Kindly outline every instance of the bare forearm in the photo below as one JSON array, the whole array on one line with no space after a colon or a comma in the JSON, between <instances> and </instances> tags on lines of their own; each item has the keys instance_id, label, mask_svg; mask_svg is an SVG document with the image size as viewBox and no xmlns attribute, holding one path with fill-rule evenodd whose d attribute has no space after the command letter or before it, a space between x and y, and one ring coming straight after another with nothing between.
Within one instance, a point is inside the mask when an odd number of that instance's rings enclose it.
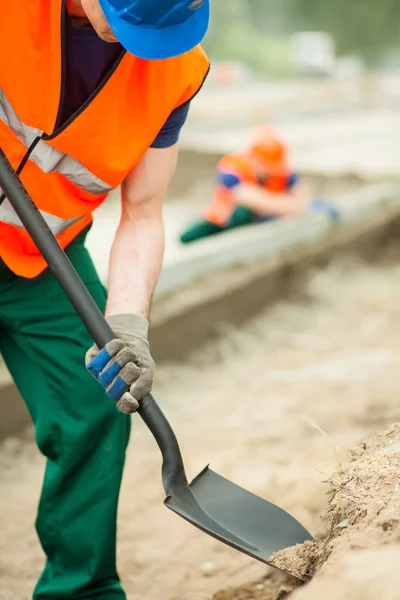
<instances>
[{"instance_id":1,"label":"bare forearm","mask_svg":"<svg viewBox=\"0 0 400 600\"><path fill-rule=\"evenodd\" d=\"M280 217L297 215L303 212L310 200L310 194L307 186L301 184L293 191L289 193L273 194L255 185L241 185L237 190L235 194L236 203L240 205L245 206L257 214L263 216L273 216Z\"/></svg>"},{"instance_id":2,"label":"bare forearm","mask_svg":"<svg viewBox=\"0 0 400 600\"><path fill-rule=\"evenodd\" d=\"M111 253L109 275L109 295L106 310L107 316L125 314L135 314L148 320L152 296L162 267L165 241L162 212L163 202L176 165L178 150L178 143L171 147L163 149L149 149L125 180L121 188L122 214L120 225L117 231Z\"/></svg>"},{"instance_id":3,"label":"bare forearm","mask_svg":"<svg viewBox=\"0 0 400 600\"><path fill-rule=\"evenodd\" d=\"M264 194L261 198L250 198L245 205L259 215L266 216L274 216L279 217L295 215L300 213L304 208L304 204L298 200L286 195L277 196L271 199L271 197Z\"/></svg>"},{"instance_id":4,"label":"bare forearm","mask_svg":"<svg viewBox=\"0 0 400 600\"><path fill-rule=\"evenodd\" d=\"M164 229L162 217L153 217L141 218L124 217L117 231L110 258L109 281L109 291L106 312L107 316L118 314L137 314L148 320L152 296L162 267L165 241L164 236Z\"/></svg>"}]
</instances>

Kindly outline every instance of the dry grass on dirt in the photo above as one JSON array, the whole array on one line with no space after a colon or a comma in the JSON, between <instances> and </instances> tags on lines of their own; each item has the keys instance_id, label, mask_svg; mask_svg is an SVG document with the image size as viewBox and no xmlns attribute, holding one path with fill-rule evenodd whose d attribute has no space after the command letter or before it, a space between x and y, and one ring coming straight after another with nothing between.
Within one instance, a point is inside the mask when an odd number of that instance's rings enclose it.
<instances>
[{"instance_id":1,"label":"dry grass on dirt","mask_svg":"<svg viewBox=\"0 0 400 600\"><path fill-rule=\"evenodd\" d=\"M322 547L328 558L312 582L294 591L289 600L369 600L369 589L376 592L373 600L399 600L390 590L397 581L396 594L400 588L397 517L390 512L399 509L394 491L400 480L397 452L387 453L399 443L397 428L358 449L347 468L350 448L400 420L400 302L400 270L397 256L393 262L369 266L354 260L339 261L311 278L306 295L294 301L283 301L238 330L226 327L210 358L205 347L186 365L163 365L159 370L155 393L171 421L181 443L189 477L195 476L209 461L215 471L289 511L317 537L329 540ZM143 425L136 418L129 452L119 514L119 570L130 600L284 600L297 581L284 576L202 534L162 506L159 451ZM27 600L44 563L33 525L44 466L30 432L25 439L7 440L0 448L0 600ZM329 511L329 520L320 519Z\"/></svg>"},{"instance_id":2,"label":"dry grass on dirt","mask_svg":"<svg viewBox=\"0 0 400 600\"><path fill-rule=\"evenodd\" d=\"M345 466L340 466L329 482L329 505L325 518L329 526L329 534L325 540L309 542L272 555L272 561L278 568L290 573L303 580L314 578L312 583L292 595L297 586L282 576L275 575L250 585L216 594L213 600L282 600L290 595L293 600L349 599L358 600L398 600L400 577L398 570L400 555L400 424L396 424L352 450L350 462ZM396 560L397 567L393 568Z\"/></svg>"}]
</instances>

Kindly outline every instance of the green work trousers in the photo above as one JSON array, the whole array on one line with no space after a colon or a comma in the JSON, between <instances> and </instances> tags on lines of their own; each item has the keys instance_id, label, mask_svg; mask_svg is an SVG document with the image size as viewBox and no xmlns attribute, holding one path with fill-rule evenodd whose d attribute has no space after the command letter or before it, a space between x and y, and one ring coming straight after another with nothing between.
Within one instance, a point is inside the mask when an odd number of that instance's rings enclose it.
<instances>
[{"instance_id":1,"label":"green work trousers","mask_svg":"<svg viewBox=\"0 0 400 600\"><path fill-rule=\"evenodd\" d=\"M198 240L204 238L253 223L257 221L257 216L252 211L245 207L237 207L233 212L227 224L223 226L219 226L207 220L202 220L195 223L182 233L179 240L184 244L188 244Z\"/></svg>"},{"instance_id":2,"label":"green work trousers","mask_svg":"<svg viewBox=\"0 0 400 600\"><path fill-rule=\"evenodd\" d=\"M97 381L85 370L84 355L93 342L53 276L48 270L31 280L15 276L0 260L0 351L27 406L35 426L37 446L47 459L47 464L35 528L48 561L32 597L36 600L80 599L125 600L125 595L120 585L116 569L116 522L118 498L130 428L130 418L118 412ZM68 247L67 254L101 310L105 309L106 295L84 243L85 235L81 235Z\"/></svg>"}]
</instances>

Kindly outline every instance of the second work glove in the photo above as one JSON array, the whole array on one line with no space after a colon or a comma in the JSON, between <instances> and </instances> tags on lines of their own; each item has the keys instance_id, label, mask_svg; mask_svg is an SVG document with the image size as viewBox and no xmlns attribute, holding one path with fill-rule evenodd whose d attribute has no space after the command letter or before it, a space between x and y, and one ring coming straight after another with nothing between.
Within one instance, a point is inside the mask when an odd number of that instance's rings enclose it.
<instances>
[{"instance_id":1,"label":"second work glove","mask_svg":"<svg viewBox=\"0 0 400 600\"><path fill-rule=\"evenodd\" d=\"M91 347L86 355L86 367L105 389L108 396L116 402L118 411L127 414L131 414L139 408L140 401L151 391L155 370L155 364L151 356L147 339L148 331L148 322L140 316L131 314L107 317L107 321L115 333L116 339L112 340L100 352L96 345Z\"/></svg>"}]
</instances>

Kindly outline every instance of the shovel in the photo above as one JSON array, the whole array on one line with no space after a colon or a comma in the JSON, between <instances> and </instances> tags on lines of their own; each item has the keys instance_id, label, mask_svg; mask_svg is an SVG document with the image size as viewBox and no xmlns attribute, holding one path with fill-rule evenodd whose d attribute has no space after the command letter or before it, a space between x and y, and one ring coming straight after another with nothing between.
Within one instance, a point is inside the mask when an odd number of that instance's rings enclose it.
<instances>
[{"instance_id":1,"label":"shovel","mask_svg":"<svg viewBox=\"0 0 400 600\"><path fill-rule=\"evenodd\" d=\"M149 394L142 402L138 412L156 440L162 455L162 482L167 496L163 504L201 530L222 542L264 563L276 566L269 561L271 554L313 538L299 522L279 507L249 492L206 467L189 485L177 439L169 423L153 397ZM115 337L107 322L48 226L4 154L0 148L0 186L81 319L97 346L102 348Z\"/></svg>"}]
</instances>

